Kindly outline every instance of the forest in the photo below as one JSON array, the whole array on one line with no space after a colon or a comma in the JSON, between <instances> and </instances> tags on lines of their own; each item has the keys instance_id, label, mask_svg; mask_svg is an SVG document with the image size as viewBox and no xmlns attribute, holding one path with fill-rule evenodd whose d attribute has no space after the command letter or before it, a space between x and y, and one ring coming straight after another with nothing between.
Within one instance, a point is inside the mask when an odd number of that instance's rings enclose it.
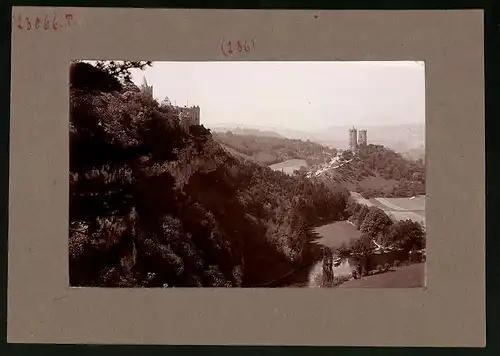
<instances>
[{"instance_id":1,"label":"forest","mask_svg":"<svg viewBox=\"0 0 500 356\"><path fill-rule=\"evenodd\" d=\"M250 287L264 283L303 263L307 255L304 248L309 241L309 228L320 221L335 221L347 218L348 190L317 180L285 175L258 164L240 159L228 153L204 126L193 126L188 134L180 128L177 112L172 107L160 104L131 83L128 68L140 68L145 64L133 62L95 66L77 61L70 66L70 134L69 269L71 286L118 287Z\"/></svg>"}]
</instances>

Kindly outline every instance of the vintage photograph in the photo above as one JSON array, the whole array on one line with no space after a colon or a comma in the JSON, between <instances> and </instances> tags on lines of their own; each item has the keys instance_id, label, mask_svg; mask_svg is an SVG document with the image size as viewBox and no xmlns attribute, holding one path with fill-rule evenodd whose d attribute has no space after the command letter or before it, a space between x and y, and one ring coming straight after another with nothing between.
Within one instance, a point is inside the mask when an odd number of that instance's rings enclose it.
<instances>
[{"instance_id":1,"label":"vintage photograph","mask_svg":"<svg viewBox=\"0 0 500 356\"><path fill-rule=\"evenodd\" d=\"M69 284L73 287L176 288L196 287L249 288L424 288L426 279L425 168L425 63L416 61L244 62L180 62L104 60L75 60L69 67L69 103L70 168L69 176Z\"/></svg>"}]
</instances>

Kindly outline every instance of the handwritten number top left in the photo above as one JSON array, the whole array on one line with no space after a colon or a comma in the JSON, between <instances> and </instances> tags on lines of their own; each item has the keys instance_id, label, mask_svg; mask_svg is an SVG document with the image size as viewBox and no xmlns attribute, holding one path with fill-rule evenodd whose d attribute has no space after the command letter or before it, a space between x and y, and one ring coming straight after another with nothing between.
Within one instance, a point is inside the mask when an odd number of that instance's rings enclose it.
<instances>
[{"instance_id":1,"label":"handwritten number top left","mask_svg":"<svg viewBox=\"0 0 500 356\"><path fill-rule=\"evenodd\" d=\"M20 29L29 31L33 29L39 30L42 26L42 20L43 22L43 29L47 30L51 29L56 30L65 26L59 22L57 16L53 14L52 18L48 15L42 18L38 16L34 19L28 16L23 17L22 15L17 15L17 28ZM65 18L67 27L70 27L73 23L73 14L65 14L64 17ZM13 16L13 20L15 19Z\"/></svg>"}]
</instances>

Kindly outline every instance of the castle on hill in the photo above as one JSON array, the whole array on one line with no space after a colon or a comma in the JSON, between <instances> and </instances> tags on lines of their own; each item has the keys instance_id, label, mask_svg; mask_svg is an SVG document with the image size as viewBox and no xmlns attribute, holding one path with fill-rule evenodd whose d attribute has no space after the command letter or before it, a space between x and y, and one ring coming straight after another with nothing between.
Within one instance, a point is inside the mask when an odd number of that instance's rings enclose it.
<instances>
[{"instance_id":1,"label":"castle on hill","mask_svg":"<svg viewBox=\"0 0 500 356\"><path fill-rule=\"evenodd\" d=\"M354 127L351 129L349 129L349 147L352 152L358 151L357 150L360 145L366 145L368 144L367 137L367 131L366 129L362 130L359 130L359 139L358 137L358 133L357 129Z\"/></svg>"},{"instance_id":2,"label":"castle on hill","mask_svg":"<svg viewBox=\"0 0 500 356\"><path fill-rule=\"evenodd\" d=\"M167 105L171 107L178 113L178 117L181 128L186 132L189 133L190 127L200 125L200 107L197 105L189 107L184 105L184 107L173 105L167 99ZM143 81L141 87L142 91L152 98L153 98L153 87L148 84L146 79L144 76Z\"/></svg>"}]
</instances>

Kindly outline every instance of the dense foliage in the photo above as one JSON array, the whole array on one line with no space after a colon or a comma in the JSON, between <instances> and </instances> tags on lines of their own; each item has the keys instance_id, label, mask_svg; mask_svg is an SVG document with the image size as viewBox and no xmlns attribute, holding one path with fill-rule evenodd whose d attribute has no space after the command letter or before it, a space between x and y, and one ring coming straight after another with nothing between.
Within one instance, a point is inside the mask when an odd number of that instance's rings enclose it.
<instances>
[{"instance_id":1,"label":"dense foliage","mask_svg":"<svg viewBox=\"0 0 500 356\"><path fill-rule=\"evenodd\" d=\"M344 218L348 192L341 189L333 190L320 182L297 176L291 177L253 163L243 161L227 153L203 126L193 127L188 134L180 129L177 114L167 106L162 106L133 85L118 85L109 73L80 63L71 67L71 78L80 78L71 82L70 95L70 219L69 248L70 280L71 286L142 286L146 287L167 286L249 286L265 283L300 263L304 256L303 248L308 241L308 227L319 219L336 220Z\"/></svg>"},{"instance_id":2,"label":"dense foliage","mask_svg":"<svg viewBox=\"0 0 500 356\"><path fill-rule=\"evenodd\" d=\"M304 159L311 166L324 163L330 160L336 154L336 150L310 141L267 136L245 135L235 134L230 131L225 133L214 133L214 136L217 141L249 157L256 162L266 165L270 165L292 159Z\"/></svg>"},{"instance_id":3,"label":"dense foliage","mask_svg":"<svg viewBox=\"0 0 500 356\"><path fill-rule=\"evenodd\" d=\"M125 82L131 82L131 78L130 69L143 69L152 65L152 61L96 61L95 66L100 69L110 74L114 77L119 79Z\"/></svg>"},{"instance_id":4,"label":"dense foliage","mask_svg":"<svg viewBox=\"0 0 500 356\"><path fill-rule=\"evenodd\" d=\"M373 250L374 246L372 239L383 246L389 246L402 249L406 251L425 249L426 243L426 235L424 227L420 223L410 220L403 220L394 222L383 210L375 206L369 207L349 199L346 209L346 213L349 217L348 219L362 234L360 238L343 245L338 249L339 254L345 256L351 253L368 253Z\"/></svg>"}]
</instances>

